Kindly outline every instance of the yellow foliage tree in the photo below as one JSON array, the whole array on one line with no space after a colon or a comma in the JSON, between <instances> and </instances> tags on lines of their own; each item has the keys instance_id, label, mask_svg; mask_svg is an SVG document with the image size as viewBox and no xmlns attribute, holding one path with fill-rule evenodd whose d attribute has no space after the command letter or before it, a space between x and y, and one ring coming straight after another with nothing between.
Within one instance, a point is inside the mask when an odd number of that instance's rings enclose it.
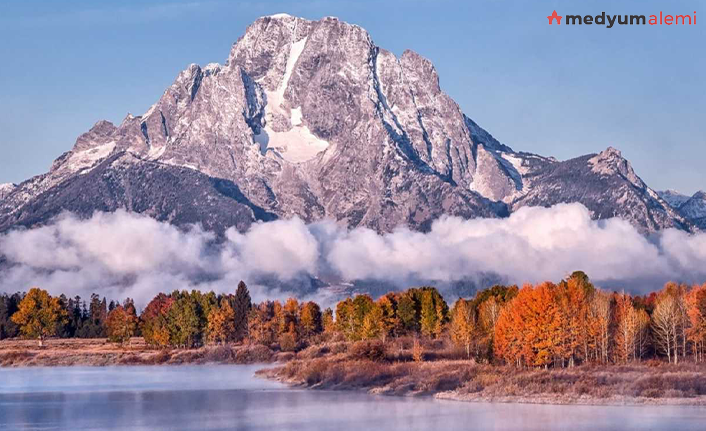
<instances>
[{"instance_id":1,"label":"yellow foliage tree","mask_svg":"<svg viewBox=\"0 0 706 431\"><path fill-rule=\"evenodd\" d=\"M134 313L134 307L130 307L126 308L120 305L119 305L109 313L106 320L107 334L110 341L122 344L127 343L134 334L137 328L138 320Z\"/></svg>"},{"instance_id":2,"label":"yellow foliage tree","mask_svg":"<svg viewBox=\"0 0 706 431\"><path fill-rule=\"evenodd\" d=\"M459 298L453 308L452 313L450 330L452 340L457 347L465 350L467 358L471 359L471 347L473 343L476 330L476 320L475 315L471 307L466 300Z\"/></svg>"},{"instance_id":3,"label":"yellow foliage tree","mask_svg":"<svg viewBox=\"0 0 706 431\"><path fill-rule=\"evenodd\" d=\"M219 344L227 342L234 338L236 330L235 319L235 313L229 302L225 299L221 301L220 306L212 308L207 318L207 327L208 339L210 342Z\"/></svg>"},{"instance_id":4,"label":"yellow foliage tree","mask_svg":"<svg viewBox=\"0 0 706 431\"><path fill-rule=\"evenodd\" d=\"M40 347L43 347L43 342L46 337L55 335L58 325L67 321L67 313L62 306L59 298L51 297L47 291L35 287L30 290L20 303L18 307L18 311L11 317L12 321L20 327L20 331L25 337L38 339Z\"/></svg>"}]
</instances>

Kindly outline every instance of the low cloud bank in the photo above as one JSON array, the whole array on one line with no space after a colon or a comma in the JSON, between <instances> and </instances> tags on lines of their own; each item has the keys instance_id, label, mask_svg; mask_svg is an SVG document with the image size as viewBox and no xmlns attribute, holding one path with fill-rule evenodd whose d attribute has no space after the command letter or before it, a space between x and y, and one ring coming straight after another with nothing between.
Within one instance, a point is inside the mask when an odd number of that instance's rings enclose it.
<instances>
[{"instance_id":1,"label":"low cloud bank","mask_svg":"<svg viewBox=\"0 0 706 431\"><path fill-rule=\"evenodd\" d=\"M330 221L306 224L297 218L257 224L243 235L232 229L227 232L225 241L217 242L214 235L195 226L185 231L147 217L124 212L100 213L84 221L65 213L50 225L36 229L10 232L0 237L0 267L0 291L13 292L39 285L54 293L85 296L94 291L112 298L133 297L142 306L158 292L196 288L221 292L233 291L240 278L248 282L255 300L292 294L326 301L326 291L317 288L319 278L333 284L358 280L375 280L385 286L402 287L423 282L433 282L444 289L472 280L471 284L480 287L490 279L513 283L559 280L575 269L584 270L595 281L607 288L628 290L637 293L658 289L667 279L691 283L706 281L706 234L689 234L676 230L667 230L649 238L643 236L628 223L619 219L591 221L588 210L580 204L563 204L548 208L522 208L505 219L483 219L465 220L455 217L444 217L434 222L429 233L414 232L403 227L383 236L366 228L346 229Z\"/></svg>"}]
</instances>

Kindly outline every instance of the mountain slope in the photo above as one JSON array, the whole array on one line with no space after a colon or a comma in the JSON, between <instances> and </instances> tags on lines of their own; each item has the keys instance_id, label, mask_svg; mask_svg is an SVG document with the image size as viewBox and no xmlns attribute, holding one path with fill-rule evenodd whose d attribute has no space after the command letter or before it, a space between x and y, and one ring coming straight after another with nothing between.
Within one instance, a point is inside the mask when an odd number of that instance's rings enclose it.
<instances>
[{"instance_id":1,"label":"mountain slope","mask_svg":"<svg viewBox=\"0 0 706 431\"><path fill-rule=\"evenodd\" d=\"M689 220L695 225L701 229L706 229L706 192L702 191L699 191L690 198L682 204L681 204L677 210L682 216Z\"/></svg>"},{"instance_id":2,"label":"mountain slope","mask_svg":"<svg viewBox=\"0 0 706 431\"><path fill-rule=\"evenodd\" d=\"M207 228L222 231L232 225L245 230L253 221L297 215L308 222L330 217L350 227L366 226L379 231L390 231L402 223L423 231L442 214L471 217L502 217L522 205L550 205L560 202L583 202L596 217L623 216L646 233L668 227L690 228L689 224L635 175L627 161L614 149L564 162L510 149L468 118L454 101L442 91L434 64L410 50L398 57L376 46L365 29L332 18L310 21L286 15L258 19L233 46L226 64L189 65L144 116L128 116L118 127L103 120L78 139L73 149L57 159L48 173L23 182L0 201L0 230L44 223L63 209L86 215L94 211L124 208L176 223L202 222ZM223 180L235 194L223 193L213 185Z\"/></svg>"}]
</instances>

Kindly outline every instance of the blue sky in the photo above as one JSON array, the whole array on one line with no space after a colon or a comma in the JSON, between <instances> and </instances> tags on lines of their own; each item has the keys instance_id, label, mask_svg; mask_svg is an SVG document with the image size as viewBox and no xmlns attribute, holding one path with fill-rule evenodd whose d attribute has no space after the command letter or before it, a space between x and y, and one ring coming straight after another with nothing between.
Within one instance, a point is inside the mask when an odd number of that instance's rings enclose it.
<instances>
[{"instance_id":1,"label":"blue sky","mask_svg":"<svg viewBox=\"0 0 706 431\"><path fill-rule=\"evenodd\" d=\"M674 188L690 194L706 185L706 0L558 1L346 0L274 1L81 0L1 0L0 5L0 84L0 182L18 182L46 171L52 160L71 148L77 136L103 118L118 124L127 113L142 114L189 63L224 62L231 46L254 19L282 11L314 20L331 15L366 28L377 44L398 54L409 47L432 60L440 73L442 88L460 104L465 113L515 150L530 151L565 159L615 146L632 162L638 174L655 189ZM555 8L559 14L659 14L697 14L698 24L690 26L617 26L613 28L549 26L547 18Z\"/></svg>"}]
</instances>

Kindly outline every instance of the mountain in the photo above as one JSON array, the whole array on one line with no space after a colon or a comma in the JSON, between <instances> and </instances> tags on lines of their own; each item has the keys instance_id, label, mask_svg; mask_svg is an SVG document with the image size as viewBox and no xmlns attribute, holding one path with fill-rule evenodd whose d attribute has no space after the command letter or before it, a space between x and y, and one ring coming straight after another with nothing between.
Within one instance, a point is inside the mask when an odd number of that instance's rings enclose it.
<instances>
[{"instance_id":1,"label":"mountain","mask_svg":"<svg viewBox=\"0 0 706 431\"><path fill-rule=\"evenodd\" d=\"M702 191L698 191L684 202L677 208L678 213L688 220L700 229L706 229L706 192Z\"/></svg>"},{"instance_id":2,"label":"mountain","mask_svg":"<svg viewBox=\"0 0 706 431\"><path fill-rule=\"evenodd\" d=\"M4 199L7 195L8 196L16 187L17 186L11 183L6 183L4 184L0 184L0 200Z\"/></svg>"},{"instance_id":3,"label":"mountain","mask_svg":"<svg viewBox=\"0 0 706 431\"><path fill-rule=\"evenodd\" d=\"M561 202L582 202L596 218L621 216L646 233L670 227L692 230L692 225L637 176L627 160L615 149L563 161L515 150L501 143L463 113L457 103L441 90L438 73L430 61L409 50L399 57L375 45L366 30L330 17L315 22L283 14L257 19L233 46L225 64L189 65L151 108L141 116L128 115L118 127L103 120L77 139L74 148L57 159L47 173L23 182L0 200L0 232L19 226L39 226L64 209L83 216L123 208L180 225L201 222L206 228L221 232L232 225L242 231L256 221L297 215L308 222L327 217L351 227L365 226L384 233L403 223L422 232L442 213L464 217L503 217L525 205L549 206Z\"/></svg>"},{"instance_id":4,"label":"mountain","mask_svg":"<svg viewBox=\"0 0 706 431\"><path fill-rule=\"evenodd\" d=\"M677 209L684 203L690 199L690 196L685 195L675 190L667 190L663 191L659 191L657 192L660 197L669 204L672 208Z\"/></svg>"}]
</instances>

